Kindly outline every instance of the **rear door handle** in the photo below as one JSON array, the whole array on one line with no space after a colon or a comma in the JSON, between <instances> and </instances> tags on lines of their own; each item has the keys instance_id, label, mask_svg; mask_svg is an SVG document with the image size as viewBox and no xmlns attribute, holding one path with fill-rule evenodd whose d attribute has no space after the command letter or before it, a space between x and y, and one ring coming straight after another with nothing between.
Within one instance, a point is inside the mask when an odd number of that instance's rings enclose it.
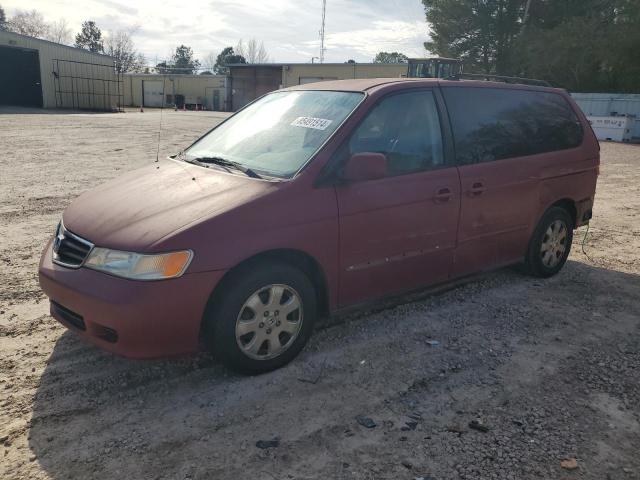
<instances>
[{"instance_id":1,"label":"rear door handle","mask_svg":"<svg viewBox=\"0 0 640 480\"><path fill-rule=\"evenodd\" d=\"M438 190L433 198L435 203L444 203L450 201L451 197L452 197L452 193L450 189L445 187Z\"/></svg>"},{"instance_id":2,"label":"rear door handle","mask_svg":"<svg viewBox=\"0 0 640 480\"><path fill-rule=\"evenodd\" d=\"M474 182L471 187L468 191L469 196L473 197L481 195L486 189L486 188L482 182Z\"/></svg>"}]
</instances>

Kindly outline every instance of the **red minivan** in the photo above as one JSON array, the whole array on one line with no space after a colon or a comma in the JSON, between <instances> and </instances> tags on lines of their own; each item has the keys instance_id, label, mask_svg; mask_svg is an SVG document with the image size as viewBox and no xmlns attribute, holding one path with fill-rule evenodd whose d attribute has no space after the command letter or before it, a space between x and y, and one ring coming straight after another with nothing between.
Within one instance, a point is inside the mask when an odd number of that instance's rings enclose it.
<instances>
[{"instance_id":1,"label":"red minivan","mask_svg":"<svg viewBox=\"0 0 640 480\"><path fill-rule=\"evenodd\" d=\"M51 301L51 314L82 337L107 350L129 357L145 358L190 353L202 346L212 349L228 366L246 372L265 372L293 360L307 342L317 318L347 307L522 261L530 273L544 278L558 273L568 257L574 229L590 220L599 166L599 146L587 120L566 92L550 88L479 81L419 79L365 79L325 82L284 89L265 95L221 123L180 154L123 176L80 196L66 210L54 236L45 249L39 267L40 285Z\"/></svg>"}]
</instances>

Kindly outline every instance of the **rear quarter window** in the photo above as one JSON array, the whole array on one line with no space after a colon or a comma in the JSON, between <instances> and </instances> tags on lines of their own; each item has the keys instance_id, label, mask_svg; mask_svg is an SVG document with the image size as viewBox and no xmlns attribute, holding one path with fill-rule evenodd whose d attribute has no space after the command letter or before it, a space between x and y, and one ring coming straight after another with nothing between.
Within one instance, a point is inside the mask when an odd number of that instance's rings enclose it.
<instances>
[{"instance_id":1,"label":"rear quarter window","mask_svg":"<svg viewBox=\"0 0 640 480\"><path fill-rule=\"evenodd\" d=\"M457 163L466 164L533 155L548 152L574 148L581 144L584 136L582 125L568 102L559 94L526 90L517 90L494 88L474 88L457 87L442 89L451 120L456 150Z\"/></svg>"}]
</instances>

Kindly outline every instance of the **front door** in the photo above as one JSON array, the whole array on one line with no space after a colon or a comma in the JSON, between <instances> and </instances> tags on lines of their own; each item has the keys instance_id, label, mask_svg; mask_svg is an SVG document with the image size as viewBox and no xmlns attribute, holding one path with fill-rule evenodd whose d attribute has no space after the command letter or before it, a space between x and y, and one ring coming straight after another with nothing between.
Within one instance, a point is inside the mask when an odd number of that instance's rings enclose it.
<instances>
[{"instance_id":1,"label":"front door","mask_svg":"<svg viewBox=\"0 0 640 480\"><path fill-rule=\"evenodd\" d=\"M0 46L0 63L4 66L0 71L0 105L11 105L42 108L43 104L40 66L39 51L14 47Z\"/></svg>"},{"instance_id":2,"label":"front door","mask_svg":"<svg viewBox=\"0 0 640 480\"><path fill-rule=\"evenodd\" d=\"M418 90L387 96L375 105L341 150L346 160L355 153L369 152L384 153L388 160L386 178L336 186L340 220L340 271L339 304L344 306L446 280L449 276L455 246L460 197L458 173L456 167L445 162L438 110L431 90Z\"/></svg>"}]
</instances>

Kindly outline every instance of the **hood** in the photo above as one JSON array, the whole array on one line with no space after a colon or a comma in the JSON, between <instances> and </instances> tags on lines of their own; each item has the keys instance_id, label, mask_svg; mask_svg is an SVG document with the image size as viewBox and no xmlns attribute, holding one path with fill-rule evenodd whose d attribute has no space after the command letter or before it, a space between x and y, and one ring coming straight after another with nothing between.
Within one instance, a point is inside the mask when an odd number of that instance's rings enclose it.
<instances>
[{"instance_id":1,"label":"hood","mask_svg":"<svg viewBox=\"0 0 640 480\"><path fill-rule=\"evenodd\" d=\"M264 195L277 188L277 183L259 180L173 160L165 160L127 174L79 196L64 212L63 219L66 228L99 246L123 250L143 252L151 248L153 244L183 226L221 214Z\"/></svg>"}]
</instances>

